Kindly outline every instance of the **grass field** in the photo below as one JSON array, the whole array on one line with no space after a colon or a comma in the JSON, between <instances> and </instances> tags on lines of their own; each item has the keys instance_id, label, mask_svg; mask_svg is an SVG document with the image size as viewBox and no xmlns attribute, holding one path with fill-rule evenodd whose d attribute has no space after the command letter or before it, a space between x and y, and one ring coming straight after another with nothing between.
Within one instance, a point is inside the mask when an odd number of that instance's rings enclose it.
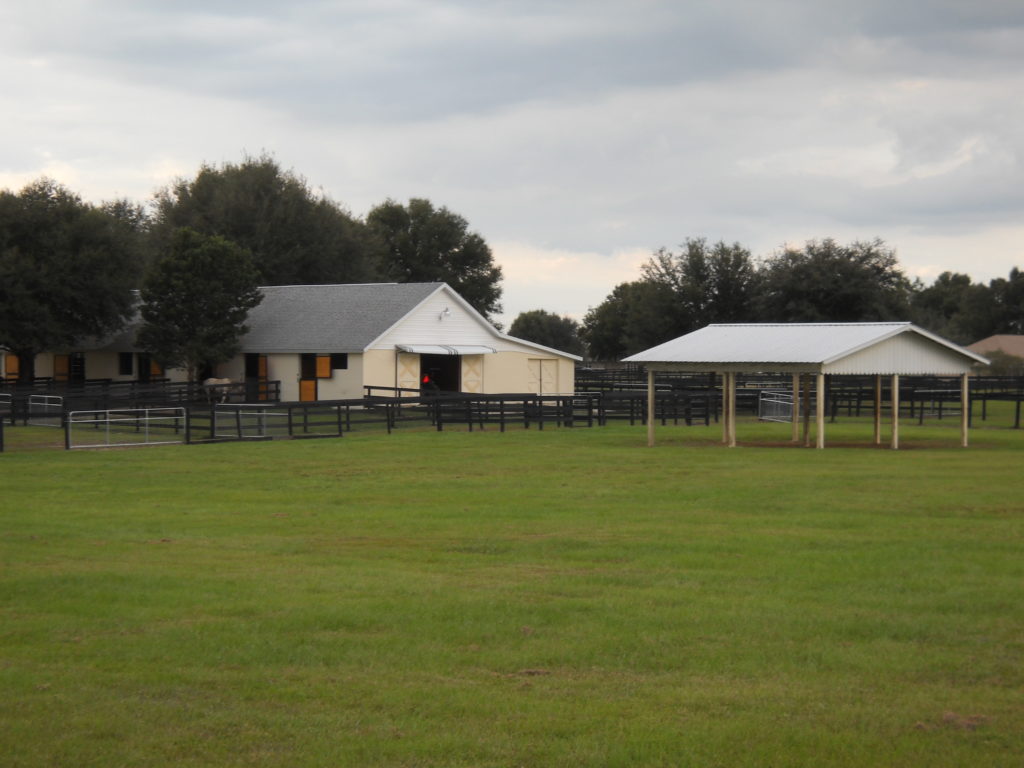
<instances>
[{"instance_id":1,"label":"grass field","mask_svg":"<svg viewBox=\"0 0 1024 768\"><path fill-rule=\"evenodd\" d=\"M326 440L72 452L19 449L0 455L0 765L27 766L1020 766L1024 757L1024 482L1024 433L1005 429L975 430L965 451L953 423L902 429L900 452L870 447L870 424L830 424L828 451L784 447L788 427L740 423L741 448L723 449L718 428L659 427L657 448L645 448L643 427L475 433L414 431ZM9 446L49 440L20 428L7 430Z\"/></svg>"}]
</instances>

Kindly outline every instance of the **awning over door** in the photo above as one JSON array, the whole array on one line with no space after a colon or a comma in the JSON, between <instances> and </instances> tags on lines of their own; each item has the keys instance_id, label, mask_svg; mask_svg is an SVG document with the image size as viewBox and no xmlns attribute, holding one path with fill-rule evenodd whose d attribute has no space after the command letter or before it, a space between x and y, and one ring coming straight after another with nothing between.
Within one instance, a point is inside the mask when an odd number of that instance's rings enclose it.
<instances>
[{"instance_id":1,"label":"awning over door","mask_svg":"<svg viewBox=\"0 0 1024 768\"><path fill-rule=\"evenodd\" d=\"M495 349L487 346L477 345L409 345L397 344L396 349L401 352L415 354L452 355L475 355L496 353Z\"/></svg>"}]
</instances>

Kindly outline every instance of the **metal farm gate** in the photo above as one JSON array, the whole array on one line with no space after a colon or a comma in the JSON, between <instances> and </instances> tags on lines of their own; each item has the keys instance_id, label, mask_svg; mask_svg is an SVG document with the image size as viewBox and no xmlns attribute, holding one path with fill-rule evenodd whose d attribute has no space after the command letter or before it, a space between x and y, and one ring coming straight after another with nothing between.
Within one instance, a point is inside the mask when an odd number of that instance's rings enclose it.
<instances>
[{"instance_id":1,"label":"metal farm gate","mask_svg":"<svg viewBox=\"0 0 1024 768\"><path fill-rule=\"evenodd\" d=\"M157 407L151 408L75 411L68 412L65 422L65 445L66 449L113 447L133 447L145 445L161 445L183 443L187 441L187 415L185 407Z\"/></svg>"}]
</instances>

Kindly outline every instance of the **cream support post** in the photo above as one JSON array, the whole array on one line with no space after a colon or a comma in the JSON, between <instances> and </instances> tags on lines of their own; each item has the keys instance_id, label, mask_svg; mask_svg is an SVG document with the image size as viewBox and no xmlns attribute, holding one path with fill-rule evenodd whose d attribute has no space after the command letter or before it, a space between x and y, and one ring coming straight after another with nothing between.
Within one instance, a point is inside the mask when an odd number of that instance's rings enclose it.
<instances>
[{"instance_id":1,"label":"cream support post","mask_svg":"<svg viewBox=\"0 0 1024 768\"><path fill-rule=\"evenodd\" d=\"M899 416L900 404L899 381L899 375L895 373L892 377L891 387L892 427L891 448L898 451L899 445Z\"/></svg>"},{"instance_id":2,"label":"cream support post","mask_svg":"<svg viewBox=\"0 0 1024 768\"><path fill-rule=\"evenodd\" d=\"M722 442L728 445L729 435L729 373L723 371L721 384L722 396Z\"/></svg>"},{"instance_id":3,"label":"cream support post","mask_svg":"<svg viewBox=\"0 0 1024 768\"><path fill-rule=\"evenodd\" d=\"M969 392L969 379L967 373L961 375L961 443L962 447L968 447L968 434L970 410L971 406Z\"/></svg>"},{"instance_id":4,"label":"cream support post","mask_svg":"<svg viewBox=\"0 0 1024 768\"><path fill-rule=\"evenodd\" d=\"M653 447L655 443L654 431L655 415L655 375L653 370L648 370L647 374L648 378L647 385L647 441L648 447Z\"/></svg>"},{"instance_id":5,"label":"cream support post","mask_svg":"<svg viewBox=\"0 0 1024 768\"><path fill-rule=\"evenodd\" d=\"M736 398L737 394L736 389L737 374L734 372L730 374L730 407L729 411L730 415L729 420L729 447L736 447Z\"/></svg>"},{"instance_id":6,"label":"cream support post","mask_svg":"<svg viewBox=\"0 0 1024 768\"><path fill-rule=\"evenodd\" d=\"M816 449L824 449L825 445L825 375L819 372L816 377L817 400L816 405Z\"/></svg>"},{"instance_id":7,"label":"cream support post","mask_svg":"<svg viewBox=\"0 0 1024 768\"><path fill-rule=\"evenodd\" d=\"M874 419L874 445L881 445L881 411L882 389L882 382L881 375L876 374L874 378L874 401L873 405Z\"/></svg>"},{"instance_id":8,"label":"cream support post","mask_svg":"<svg viewBox=\"0 0 1024 768\"><path fill-rule=\"evenodd\" d=\"M801 374L793 374L792 379L792 411L791 415L792 429L791 441L795 444L799 442L800 395L800 386Z\"/></svg>"}]
</instances>

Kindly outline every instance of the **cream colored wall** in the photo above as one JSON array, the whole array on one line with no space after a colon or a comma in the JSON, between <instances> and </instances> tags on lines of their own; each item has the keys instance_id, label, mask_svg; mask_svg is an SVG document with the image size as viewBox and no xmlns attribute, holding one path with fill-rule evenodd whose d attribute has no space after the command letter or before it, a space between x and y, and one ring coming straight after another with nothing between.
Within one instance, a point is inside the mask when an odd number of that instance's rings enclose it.
<instances>
[{"instance_id":1,"label":"cream colored wall","mask_svg":"<svg viewBox=\"0 0 1024 768\"><path fill-rule=\"evenodd\" d=\"M536 384L531 381L529 361L539 359L546 362L551 361L556 364L556 379L551 391L544 394L572 394L574 387L574 376L575 368L573 361L551 356L546 358L543 354L527 352L500 352L495 354L484 355L482 392L487 394L510 393L539 393Z\"/></svg>"},{"instance_id":2,"label":"cream colored wall","mask_svg":"<svg viewBox=\"0 0 1024 768\"><path fill-rule=\"evenodd\" d=\"M362 378L363 384L386 387L394 387L398 386L396 379L396 350L374 349L365 352L362 356L363 360Z\"/></svg>"},{"instance_id":3,"label":"cream colored wall","mask_svg":"<svg viewBox=\"0 0 1024 768\"><path fill-rule=\"evenodd\" d=\"M280 400L285 401L295 401L299 400L300 355L295 353L267 354L267 374L269 380L276 380L280 382Z\"/></svg>"},{"instance_id":4,"label":"cream colored wall","mask_svg":"<svg viewBox=\"0 0 1024 768\"><path fill-rule=\"evenodd\" d=\"M119 376L119 358L117 352L102 351L85 354L85 374L88 379L102 378L117 381L130 381L137 378L133 375ZM133 354L133 372L137 366L137 361Z\"/></svg>"},{"instance_id":5,"label":"cream colored wall","mask_svg":"<svg viewBox=\"0 0 1024 768\"><path fill-rule=\"evenodd\" d=\"M38 378L52 377L54 369L54 353L45 352L36 355L34 365L35 376Z\"/></svg>"},{"instance_id":6,"label":"cream colored wall","mask_svg":"<svg viewBox=\"0 0 1024 768\"><path fill-rule=\"evenodd\" d=\"M333 370L331 378L327 379L323 378L317 380L317 386L318 400L353 399L362 398L364 393L362 388L363 364L362 355L354 354L348 354L348 368L341 370Z\"/></svg>"}]
</instances>

